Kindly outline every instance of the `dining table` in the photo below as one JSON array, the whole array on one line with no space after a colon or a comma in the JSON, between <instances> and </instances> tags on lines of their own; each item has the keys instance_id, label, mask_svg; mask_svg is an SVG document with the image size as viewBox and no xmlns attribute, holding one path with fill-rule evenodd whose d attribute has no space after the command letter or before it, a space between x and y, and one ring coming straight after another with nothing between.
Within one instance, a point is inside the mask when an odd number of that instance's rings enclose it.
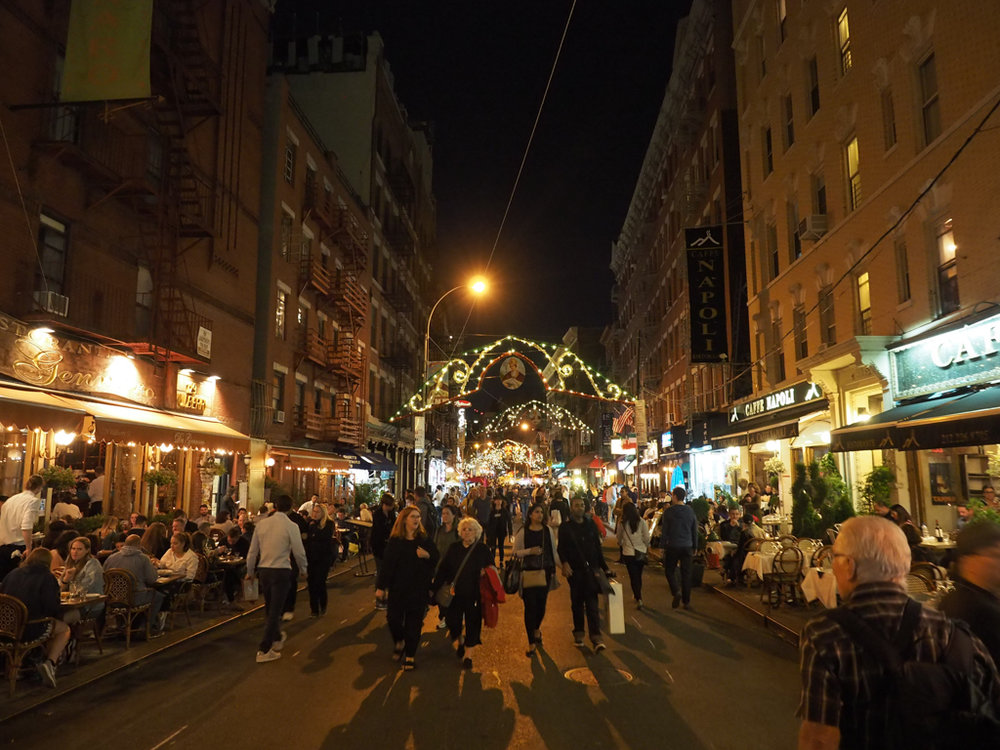
<instances>
[{"instance_id":1,"label":"dining table","mask_svg":"<svg viewBox=\"0 0 1000 750\"><path fill-rule=\"evenodd\" d=\"M755 572L760 580L772 572L775 554L756 551L749 551L747 554L743 564L742 570Z\"/></svg>"},{"instance_id":2,"label":"dining table","mask_svg":"<svg viewBox=\"0 0 1000 750\"><path fill-rule=\"evenodd\" d=\"M806 569L804 577L801 583L801 589L807 603L818 600L824 607L831 609L837 607L837 593L836 580L832 571L817 567L811 567Z\"/></svg>"},{"instance_id":3,"label":"dining table","mask_svg":"<svg viewBox=\"0 0 1000 750\"><path fill-rule=\"evenodd\" d=\"M60 592L60 609L63 614L69 611L82 608L99 602L103 602L107 600L107 596L102 593L98 593L74 594L70 592Z\"/></svg>"}]
</instances>

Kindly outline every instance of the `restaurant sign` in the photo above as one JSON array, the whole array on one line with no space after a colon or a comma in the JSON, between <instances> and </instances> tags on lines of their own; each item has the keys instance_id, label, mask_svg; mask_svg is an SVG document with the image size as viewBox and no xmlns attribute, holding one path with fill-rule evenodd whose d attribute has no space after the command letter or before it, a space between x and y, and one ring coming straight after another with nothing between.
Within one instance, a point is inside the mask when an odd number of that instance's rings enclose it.
<instances>
[{"instance_id":1,"label":"restaurant sign","mask_svg":"<svg viewBox=\"0 0 1000 750\"><path fill-rule=\"evenodd\" d=\"M725 361L728 357L727 334L727 309L725 287L725 264L721 225L685 229L685 243L687 250L687 267L690 313L690 348L689 357L692 362L714 363Z\"/></svg>"},{"instance_id":2,"label":"restaurant sign","mask_svg":"<svg viewBox=\"0 0 1000 750\"><path fill-rule=\"evenodd\" d=\"M890 362L890 389L893 400L899 400L944 391L963 386L989 382L1000 378L1000 314L984 320L944 333L901 346L889 350Z\"/></svg>"},{"instance_id":3,"label":"restaurant sign","mask_svg":"<svg viewBox=\"0 0 1000 750\"><path fill-rule=\"evenodd\" d=\"M822 399L823 393L819 385L809 381L805 381L733 407L730 411L729 418L729 425L739 424L746 420L773 413L791 407Z\"/></svg>"}]
</instances>

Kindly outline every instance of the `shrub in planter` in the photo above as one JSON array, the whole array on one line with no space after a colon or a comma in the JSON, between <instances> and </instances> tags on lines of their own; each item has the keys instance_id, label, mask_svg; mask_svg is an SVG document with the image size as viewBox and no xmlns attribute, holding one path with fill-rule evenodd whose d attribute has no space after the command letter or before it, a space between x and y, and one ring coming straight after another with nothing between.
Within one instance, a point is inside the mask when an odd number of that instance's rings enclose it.
<instances>
[{"instance_id":1,"label":"shrub in planter","mask_svg":"<svg viewBox=\"0 0 1000 750\"><path fill-rule=\"evenodd\" d=\"M71 469L50 464L41 470L40 474L45 480L46 486L56 492L62 490L73 489L76 485L76 480Z\"/></svg>"}]
</instances>

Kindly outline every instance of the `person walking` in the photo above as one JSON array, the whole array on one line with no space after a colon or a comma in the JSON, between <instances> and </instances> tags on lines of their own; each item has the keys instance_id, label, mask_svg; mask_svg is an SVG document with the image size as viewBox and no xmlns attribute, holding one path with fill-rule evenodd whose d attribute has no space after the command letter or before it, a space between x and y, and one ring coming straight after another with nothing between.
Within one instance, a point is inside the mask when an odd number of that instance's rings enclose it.
<instances>
[{"instance_id":1,"label":"person walking","mask_svg":"<svg viewBox=\"0 0 1000 750\"><path fill-rule=\"evenodd\" d=\"M665 574L673 597L671 607L675 609L682 604L685 610L690 610L693 553L698 544L698 525L696 516L692 508L685 504L686 490L679 486L672 489L672 504L663 511L661 523L661 545L663 549L663 562ZM678 581L677 572L678 564L680 568L680 580Z\"/></svg>"},{"instance_id":2,"label":"person walking","mask_svg":"<svg viewBox=\"0 0 1000 750\"><path fill-rule=\"evenodd\" d=\"M11 571L15 569L32 550L33 543L32 536L41 506L41 493L46 483L41 475L33 474L26 481L22 492L7 499L3 504L3 509L0 515L0 581Z\"/></svg>"},{"instance_id":3,"label":"person walking","mask_svg":"<svg viewBox=\"0 0 1000 750\"><path fill-rule=\"evenodd\" d=\"M258 518L248 554L246 580L259 579L265 602L265 630L257 652L256 662L263 663L279 659L287 636L280 628L283 606L294 582L292 576L292 557L296 560L299 572L308 572L308 566L300 530L288 515L292 507L292 499L287 495L281 495L275 501L275 509L266 518Z\"/></svg>"},{"instance_id":4,"label":"person walking","mask_svg":"<svg viewBox=\"0 0 1000 750\"><path fill-rule=\"evenodd\" d=\"M571 500L569 518L559 525L557 550L564 574L569 581L573 622L574 645L580 647L584 646L584 618L595 651L599 652L605 649L601 631L598 604L599 588L595 577L598 569L603 570L608 577L612 576L603 556L600 533L591 519L586 517L583 497L576 497Z\"/></svg>"},{"instance_id":5,"label":"person walking","mask_svg":"<svg viewBox=\"0 0 1000 750\"><path fill-rule=\"evenodd\" d=\"M392 530L397 519L397 514L395 506L395 499L390 492L384 492L381 497L379 507L374 511L370 539L371 548L376 568L376 582L380 573L385 549ZM376 598L375 609L385 609L385 601Z\"/></svg>"},{"instance_id":6,"label":"person walking","mask_svg":"<svg viewBox=\"0 0 1000 750\"><path fill-rule=\"evenodd\" d=\"M642 594L642 575L647 559L650 536L649 527L645 520L641 518L634 503L628 503L623 509L621 518L616 529L616 536L621 547L622 560L628 572L632 593L638 609L643 609Z\"/></svg>"},{"instance_id":7,"label":"person walking","mask_svg":"<svg viewBox=\"0 0 1000 750\"><path fill-rule=\"evenodd\" d=\"M475 649L480 645L483 618L481 596L480 579L485 570L493 565L488 547L481 541L482 527L474 517L462 518L458 525L459 541L450 547L435 575L431 590L436 591L448 583L453 598L446 612L446 620L451 641L457 657L461 660L464 668L471 669Z\"/></svg>"},{"instance_id":8,"label":"person walking","mask_svg":"<svg viewBox=\"0 0 1000 750\"><path fill-rule=\"evenodd\" d=\"M503 497L497 493L492 500L492 506L486 524L486 541L494 560L499 551L499 566L503 567L504 559L504 545L506 538L512 534L512 523L510 513L504 505Z\"/></svg>"},{"instance_id":9,"label":"person walking","mask_svg":"<svg viewBox=\"0 0 1000 750\"><path fill-rule=\"evenodd\" d=\"M433 575L438 559L438 550L423 528L419 509L415 506L408 506L401 511L394 525L385 548L383 561L376 584L376 598L384 600L388 593L387 620L394 643L393 655L396 660L402 659L404 672L413 670L423 622L427 611Z\"/></svg>"},{"instance_id":10,"label":"person walking","mask_svg":"<svg viewBox=\"0 0 1000 750\"><path fill-rule=\"evenodd\" d=\"M327 579L334 558L334 544L333 537L334 523L329 519L325 505L318 503L313 503L310 513L311 518L307 530L304 545L308 568L307 585L309 596L311 617L325 616L328 602Z\"/></svg>"},{"instance_id":11,"label":"person walking","mask_svg":"<svg viewBox=\"0 0 1000 750\"><path fill-rule=\"evenodd\" d=\"M297 582L301 574L306 572L300 569L295 559L291 557L290 584L288 588L281 618L285 622L290 621L294 618L294 614L297 598ZM300 539L304 545L307 535L309 522L291 506L286 514L292 522L298 527Z\"/></svg>"},{"instance_id":12,"label":"person walking","mask_svg":"<svg viewBox=\"0 0 1000 750\"><path fill-rule=\"evenodd\" d=\"M435 574L445 556L452 545L459 541L458 530L458 520L456 516L457 508L445 504L441 509L441 525L434 534L434 541L439 553L438 561L435 567ZM447 607L438 602L439 615L438 630L444 630L447 626L446 619Z\"/></svg>"},{"instance_id":13,"label":"person walking","mask_svg":"<svg viewBox=\"0 0 1000 750\"><path fill-rule=\"evenodd\" d=\"M938 609L953 619L959 619L967 623L972 631L979 637L990 652L996 664L1000 665L1000 525L986 518L968 523L959 533L957 538L954 589L945 595Z\"/></svg>"},{"instance_id":14,"label":"person walking","mask_svg":"<svg viewBox=\"0 0 1000 750\"><path fill-rule=\"evenodd\" d=\"M524 606L524 622L528 643L527 656L532 657L542 642L541 625L545 615L548 592L560 563L555 532L545 524L545 507L540 503L534 503L529 510L524 524L514 537L512 556L521 560L522 564L520 591Z\"/></svg>"}]
</instances>

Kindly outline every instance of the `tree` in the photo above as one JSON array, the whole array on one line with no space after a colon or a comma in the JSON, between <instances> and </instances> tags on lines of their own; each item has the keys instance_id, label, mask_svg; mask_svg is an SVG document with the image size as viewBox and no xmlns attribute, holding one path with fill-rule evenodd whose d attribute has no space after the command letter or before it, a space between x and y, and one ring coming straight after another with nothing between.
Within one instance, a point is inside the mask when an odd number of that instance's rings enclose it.
<instances>
[{"instance_id":1,"label":"tree","mask_svg":"<svg viewBox=\"0 0 1000 750\"><path fill-rule=\"evenodd\" d=\"M862 512L869 514L874 513L874 505L877 501L888 506L892 489L895 487L895 478L893 470L889 466L881 465L872 469L856 487L862 500L860 504Z\"/></svg>"},{"instance_id":2,"label":"tree","mask_svg":"<svg viewBox=\"0 0 1000 750\"><path fill-rule=\"evenodd\" d=\"M815 499L815 487L810 477L810 470L815 467L818 474L818 468L814 462L808 469L804 463L795 463L794 478L792 489L792 526L793 534L800 537L815 537L817 530L822 522L816 510Z\"/></svg>"}]
</instances>

